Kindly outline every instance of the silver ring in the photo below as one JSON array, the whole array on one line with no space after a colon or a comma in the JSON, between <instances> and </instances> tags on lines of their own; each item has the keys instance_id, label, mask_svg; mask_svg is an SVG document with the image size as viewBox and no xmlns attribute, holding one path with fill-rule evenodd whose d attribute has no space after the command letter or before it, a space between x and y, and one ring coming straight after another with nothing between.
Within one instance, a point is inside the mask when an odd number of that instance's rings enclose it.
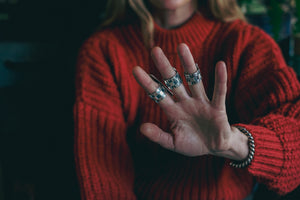
<instances>
[{"instance_id":1,"label":"silver ring","mask_svg":"<svg viewBox=\"0 0 300 200\"><path fill-rule=\"evenodd\" d=\"M149 93L149 97L157 103L158 103L166 97L166 93L165 92L166 90L164 86L160 84L159 85L155 92L154 92L150 94Z\"/></svg>"},{"instance_id":2,"label":"silver ring","mask_svg":"<svg viewBox=\"0 0 300 200\"><path fill-rule=\"evenodd\" d=\"M164 82L167 87L171 90L177 88L182 84L182 80L179 74L175 68L173 68L175 72L175 75L172 77L168 79L165 79Z\"/></svg>"},{"instance_id":3,"label":"silver ring","mask_svg":"<svg viewBox=\"0 0 300 200\"><path fill-rule=\"evenodd\" d=\"M200 68L199 70L198 64L195 64L197 69L197 71L193 73L186 73L185 71L184 75L189 86L190 85L194 85L198 83L202 80L202 77L200 73Z\"/></svg>"}]
</instances>

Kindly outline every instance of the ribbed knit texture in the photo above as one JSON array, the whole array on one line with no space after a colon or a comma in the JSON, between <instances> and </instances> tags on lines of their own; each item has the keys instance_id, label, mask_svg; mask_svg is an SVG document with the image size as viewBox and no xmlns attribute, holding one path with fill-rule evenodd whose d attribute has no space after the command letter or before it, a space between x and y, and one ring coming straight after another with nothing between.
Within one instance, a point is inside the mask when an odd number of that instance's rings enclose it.
<instances>
[{"instance_id":1,"label":"ribbed knit texture","mask_svg":"<svg viewBox=\"0 0 300 200\"><path fill-rule=\"evenodd\" d=\"M131 71L134 66L139 65L148 72L160 77L151 59L150 52L143 44L139 26L134 24L100 31L91 36L84 44L79 54L76 87L77 96L74 108L75 126L75 153L78 177L80 182L82 199L123 199L163 200L176 199L217 199L240 200L249 195L256 180L266 185L280 194L288 193L300 184L300 120L300 86L292 69L286 66L278 46L269 36L259 29L239 20L231 23L224 23L207 19L197 12L187 23L173 30L165 30L155 25L155 43L164 50L171 63L183 77L183 71L176 50L177 45L183 41L187 44L200 68L207 94L211 98L213 91L215 65L220 59L227 63L228 79L227 110L230 123L242 126L251 132L256 144L255 158L247 169L233 169L228 164L228 160L214 156L186 157L164 149L146 139L139 131L140 124L144 122L152 122L168 131L168 121L159 106L152 101L134 79Z\"/></svg>"}]
</instances>

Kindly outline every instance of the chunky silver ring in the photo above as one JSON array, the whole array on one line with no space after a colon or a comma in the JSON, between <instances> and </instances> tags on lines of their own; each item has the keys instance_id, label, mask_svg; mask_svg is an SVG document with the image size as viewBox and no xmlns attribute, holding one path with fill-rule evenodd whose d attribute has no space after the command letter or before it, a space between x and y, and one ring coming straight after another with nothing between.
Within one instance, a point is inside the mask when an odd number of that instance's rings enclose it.
<instances>
[{"instance_id":1,"label":"chunky silver ring","mask_svg":"<svg viewBox=\"0 0 300 200\"><path fill-rule=\"evenodd\" d=\"M164 86L160 84L159 85L155 92L154 92L150 94L149 93L149 97L157 103L158 103L166 97L166 93L165 92L166 90Z\"/></svg>"},{"instance_id":2,"label":"chunky silver ring","mask_svg":"<svg viewBox=\"0 0 300 200\"><path fill-rule=\"evenodd\" d=\"M165 79L164 82L167 87L171 90L177 88L182 84L182 80L179 74L175 68L173 68L175 72L175 75L172 77L168 79Z\"/></svg>"},{"instance_id":3,"label":"chunky silver ring","mask_svg":"<svg viewBox=\"0 0 300 200\"><path fill-rule=\"evenodd\" d=\"M198 64L195 64L197 69L197 71L193 73L186 73L185 71L184 75L189 86L190 85L194 85L198 83L202 80L202 77L200 73L200 68L199 70Z\"/></svg>"}]
</instances>

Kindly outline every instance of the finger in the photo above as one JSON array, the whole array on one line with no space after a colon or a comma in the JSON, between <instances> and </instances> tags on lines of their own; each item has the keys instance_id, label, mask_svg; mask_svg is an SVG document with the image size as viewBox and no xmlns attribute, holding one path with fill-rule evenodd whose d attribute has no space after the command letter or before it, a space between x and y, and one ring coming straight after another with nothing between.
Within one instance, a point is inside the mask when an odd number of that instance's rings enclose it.
<instances>
[{"instance_id":1,"label":"finger","mask_svg":"<svg viewBox=\"0 0 300 200\"><path fill-rule=\"evenodd\" d=\"M156 47L154 47L151 52L152 57L155 64L157 68L161 74L164 80L169 79L173 77L176 73L173 68L169 62L169 61L161 49L162 48ZM189 96L186 91L182 83L179 87L172 89L172 90L178 99L180 100L188 98Z\"/></svg>"},{"instance_id":2,"label":"finger","mask_svg":"<svg viewBox=\"0 0 300 200\"><path fill-rule=\"evenodd\" d=\"M185 72L190 74L196 72L197 70L197 66L196 68L195 62L191 53L187 45L183 43L182 43L178 45L178 52L181 62L183 65ZM197 84L192 85L188 88L190 88L192 95L192 96L200 98L204 98L204 99L208 100L202 81L201 81Z\"/></svg>"},{"instance_id":3,"label":"finger","mask_svg":"<svg viewBox=\"0 0 300 200\"><path fill-rule=\"evenodd\" d=\"M141 133L145 135L147 138L156 143L157 143L163 147L170 150L174 150L175 148L172 135L164 131L154 124L150 123L144 123L140 128Z\"/></svg>"},{"instance_id":4,"label":"finger","mask_svg":"<svg viewBox=\"0 0 300 200\"><path fill-rule=\"evenodd\" d=\"M159 85L151 79L149 75L140 67L139 68L138 66L133 68L133 74L138 83L143 87L146 92L150 94L154 92L155 92ZM174 104L174 103L173 99L169 96L167 95L165 98L158 103L163 109L167 109L170 106Z\"/></svg>"},{"instance_id":5,"label":"finger","mask_svg":"<svg viewBox=\"0 0 300 200\"><path fill-rule=\"evenodd\" d=\"M226 64L222 61L221 61L216 64L215 75L215 80L214 91L212 100L212 104L216 107L223 109L225 109L225 104L227 88L227 75Z\"/></svg>"}]
</instances>

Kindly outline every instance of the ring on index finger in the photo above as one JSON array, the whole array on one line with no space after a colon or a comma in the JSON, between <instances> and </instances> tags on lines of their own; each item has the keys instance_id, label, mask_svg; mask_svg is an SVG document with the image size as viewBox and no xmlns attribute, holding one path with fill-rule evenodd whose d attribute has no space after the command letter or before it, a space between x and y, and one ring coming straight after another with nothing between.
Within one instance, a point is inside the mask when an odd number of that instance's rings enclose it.
<instances>
[{"instance_id":1,"label":"ring on index finger","mask_svg":"<svg viewBox=\"0 0 300 200\"><path fill-rule=\"evenodd\" d=\"M149 97L157 103L158 103L166 97L166 93L165 92L166 90L164 86L160 84L159 84L158 88L153 93L149 94Z\"/></svg>"},{"instance_id":2,"label":"ring on index finger","mask_svg":"<svg viewBox=\"0 0 300 200\"><path fill-rule=\"evenodd\" d=\"M188 84L189 85L194 85L198 83L202 80L202 78L199 67L198 68L198 64L195 64L197 69L196 72L192 73L186 73L185 71L184 75L186 80Z\"/></svg>"},{"instance_id":3,"label":"ring on index finger","mask_svg":"<svg viewBox=\"0 0 300 200\"><path fill-rule=\"evenodd\" d=\"M158 84L158 88L152 93L148 94L149 97L157 103L158 103L162 100L167 96L166 92L171 96L173 96L173 93L160 82L153 74L149 74L149 75L153 81L157 83Z\"/></svg>"}]
</instances>

